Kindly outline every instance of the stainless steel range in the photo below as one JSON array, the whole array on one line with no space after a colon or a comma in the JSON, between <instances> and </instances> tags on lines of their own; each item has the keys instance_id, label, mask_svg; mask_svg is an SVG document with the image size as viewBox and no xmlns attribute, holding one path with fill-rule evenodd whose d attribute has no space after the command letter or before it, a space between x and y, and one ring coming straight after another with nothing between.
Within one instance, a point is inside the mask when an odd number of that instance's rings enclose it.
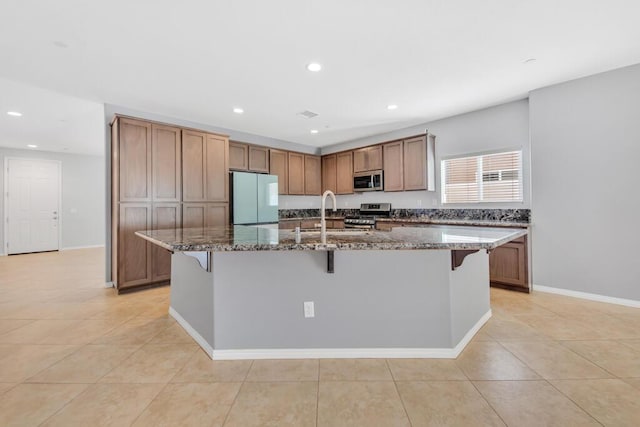
<instances>
[{"instance_id":1,"label":"stainless steel range","mask_svg":"<svg viewBox=\"0 0 640 427\"><path fill-rule=\"evenodd\" d=\"M360 207L358 216L348 217L345 218L345 228L354 228L371 229L375 228L376 220L378 218L389 218L391 215L391 203L363 203Z\"/></svg>"}]
</instances>

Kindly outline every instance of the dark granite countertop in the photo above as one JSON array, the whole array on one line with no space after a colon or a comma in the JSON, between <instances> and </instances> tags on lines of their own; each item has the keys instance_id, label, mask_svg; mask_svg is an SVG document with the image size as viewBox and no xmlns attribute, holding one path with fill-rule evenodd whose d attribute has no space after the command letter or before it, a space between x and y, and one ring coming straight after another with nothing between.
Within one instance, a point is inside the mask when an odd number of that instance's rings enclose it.
<instances>
[{"instance_id":1,"label":"dark granite countertop","mask_svg":"<svg viewBox=\"0 0 640 427\"><path fill-rule=\"evenodd\" d=\"M330 230L327 236L328 245L324 246L320 244L320 231L303 232L300 244L295 242L295 232L291 230L280 230L272 226L231 226L224 227L197 228L139 231L134 234L170 251L249 251L272 250L401 250L440 249L492 249L526 234L527 230L521 229L436 225L416 227L394 227L391 231L361 230Z\"/></svg>"},{"instance_id":2,"label":"dark granite countertop","mask_svg":"<svg viewBox=\"0 0 640 427\"><path fill-rule=\"evenodd\" d=\"M530 227L532 223L524 222L503 221L495 220L469 219L446 219L424 218L417 217L413 218L378 218L377 221L382 223L386 222L401 223L427 224L442 225L480 226L489 227L503 227L526 228Z\"/></svg>"}]
</instances>

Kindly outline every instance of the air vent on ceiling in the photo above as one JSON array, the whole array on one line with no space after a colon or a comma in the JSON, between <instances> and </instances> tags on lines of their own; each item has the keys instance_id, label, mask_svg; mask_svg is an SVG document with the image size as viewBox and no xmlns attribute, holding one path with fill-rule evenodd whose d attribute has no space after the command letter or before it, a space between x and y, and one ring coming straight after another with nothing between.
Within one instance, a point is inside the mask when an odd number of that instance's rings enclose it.
<instances>
[{"instance_id":1,"label":"air vent on ceiling","mask_svg":"<svg viewBox=\"0 0 640 427\"><path fill-rule=\"evenodd\" d=\"M318 114L311 111L305 110L306 111L299 112L298 115L309 119L318 116Z\"/></svg>"}]
</instances>

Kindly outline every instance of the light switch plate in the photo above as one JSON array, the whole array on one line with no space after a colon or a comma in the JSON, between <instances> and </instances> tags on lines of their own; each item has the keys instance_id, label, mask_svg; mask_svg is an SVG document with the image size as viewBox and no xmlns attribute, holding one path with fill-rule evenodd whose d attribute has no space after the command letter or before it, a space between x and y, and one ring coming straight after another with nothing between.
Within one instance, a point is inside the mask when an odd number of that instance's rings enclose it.
<instances>
[{"instance_id":1,"label":"light switch plate","mask_svg":"<svg viewBox=\"0 0 640 427\"><path fill-rule=\"evenodd\" d=\"M315 317L314 306L314 302L312 301L308 301L310 302L305 302L303 303L304 307L304 317L307 318L311 318Z\"/></svg>"}]
</instances>

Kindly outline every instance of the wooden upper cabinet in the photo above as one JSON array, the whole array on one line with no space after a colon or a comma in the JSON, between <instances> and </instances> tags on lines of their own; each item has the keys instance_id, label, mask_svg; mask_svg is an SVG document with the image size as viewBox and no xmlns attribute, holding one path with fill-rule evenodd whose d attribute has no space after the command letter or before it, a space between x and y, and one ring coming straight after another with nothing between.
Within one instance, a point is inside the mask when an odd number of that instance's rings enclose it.
<instances>
[{"instance_id":1,"label":"wooden upper cabinet","mask_svg":"<svg viewBox=\"0 0 640 427\"><path fill-rule=\"evenodd\" d=\"M183 178L183 201L213 201L224 202L228 201L228 139L221 136L187 130L183 130L182 140Z\"/></svg>"},{"instance_id":2,"label":"wooden upper cabinet","mask_svg":"<svg viewBox=\"0 0 640 427\"><path fill-rule=\"evenodd\" d=\"M403 178L403 141L397 141L389 143L383 145L383 154L384 160L383 177L384 191L401 191L404 189Z\"/></svg>"},{"instance_id":3,"label":"wooden upper cabinet","mask_svg":"<svg viewBox=\"0 0 640 427\"><path fill-rule=\"evenodd\" d=\"M430 135L408 139L404 141L404 190L426 190L431 191L435 190L434 151L434 137Z\"/></svg>"},{"instance_id":4,"label":"wooden upper cabinet","mask_svg":"<svg viewBox=\"0 0 640 427\"><path fill-rule=\"evenodd\" d=\"M168 202L177 202L181 201L181 181L182 173L181 168L182 164L181 159L181 129L174 127L152 124L152 177L153 201Z\"/></svg>"},{"instance_id":5,"label":"wooden upper cabinet","mask_svg":"<svg viewBox=\"0 0 640 427\"><path fill-rule=\"evenodd\" d=\"M119 202L147 202L152 200L152 152L151 148L152 140L151 124L146 122L124 118L120 118L118 124L119 139L118 144L119 166Z\"/></svg>"},{"instance_id":6,"label":"wooden upper cabinet","mask_svg":"<svg viewBox=\"0 0 640 427\"><path fill-rule=\"evenodd\" d=\"M245 171L249 169L249 145L233 141L229 141L229 169L236 170Z\"/></svg>"},{"instance_id":7,"label":"wooden upper cabinet","mask_svg":"<svg viewBox=\"0 0 640 427\"><path fill-rule=\"evenodd\" d=\"M228 160L228 139L219 135L207 134L206 141L206 162L205 166L206 174L206 201L217 202L228 202L229 185Z\"/></svg>"},{"instance_id":8,"label":"wooden upper cabinet","mask_svg":"<svg viewBox=\"0 0 640 427\"><path fill-rule=\"evenodd\" d=\"M305 164L304 154L291 152L288 152L288 194L295 195L305 195L305 184L304 177L305 179L304 162Z\"/></svg>"},{"instance_id":9,"label":"wooden upper cabinet","mask_svg":"<svg viewBox=\"0 0 640 427\"><path fill-rule=\"evenodd\" d=\"M288 195L288 152L274 149L269 149L269 164L270 174L278 176L278 184L279 194Z\"/></svg>"},{"instance_id":10,"label":"wooden upper cabinet","mask_svg":"<svg viewBox=\"0 0 640 427\"><path fill-rule=\"evenodd\" d=\"M304 183L305 195L322 195L322 184L321 161L320 156L306 155L304 157Z\"/></svg>"},{"instance_id":11,"label":"wooden upper cabinet","mask_svg":"<svg viewBox=\"0 0 640 427\"><path fill-rule=\"evenodd\" d=\"M206 196L205 185L206 155L205 156L206 144L206 133L197 132L188 130L183 130L182 137L182 149L183 171L182 183L183 185L183 201L204 201Z\"/></svg>"},{"instance_id":12,"label":"wooden upper cabinet","mask_svg":"<svg viewBox=\"0 0 640 427\"><path fill-rule=\"evenodd\" d=\"M269 173L269 149L265 147L254 146L250 145L249 148L248 159L248 167L250 171L254 172L265 173Z\"/></svg>"},{"instance_id":13,"label":"wooden upper cabinet","mask_svg":"<svg viewBox=\"0 0 640 427\"><path fill-rule=\"evenodd\" d=\"M349 152L338 153L336 156L336 194L353 194L353 154L350 150Z\"/></svg>"},{"instance_id":14,"label":"wooden upper cabinet","mask_svg":"<svg viewBox=\"0 0 640 427\"><path fill-rule=\"evenodd\" d=\"M322 192L329 190L337 194L337 156L334 154L322 156Z\"/></svg>"},{"instance_id":15,"label":"wooden upper cabinet","mask_svg":"<svg viewBox=\"0 0 640 427\"><path fill-rule=\"evenodd\" d=\"M383 167L383 159L382 146L378 145L374 146L358 149L353 151L353 172L360 172L376 170L381 170Z\"/></svg>"}]
</instances>

